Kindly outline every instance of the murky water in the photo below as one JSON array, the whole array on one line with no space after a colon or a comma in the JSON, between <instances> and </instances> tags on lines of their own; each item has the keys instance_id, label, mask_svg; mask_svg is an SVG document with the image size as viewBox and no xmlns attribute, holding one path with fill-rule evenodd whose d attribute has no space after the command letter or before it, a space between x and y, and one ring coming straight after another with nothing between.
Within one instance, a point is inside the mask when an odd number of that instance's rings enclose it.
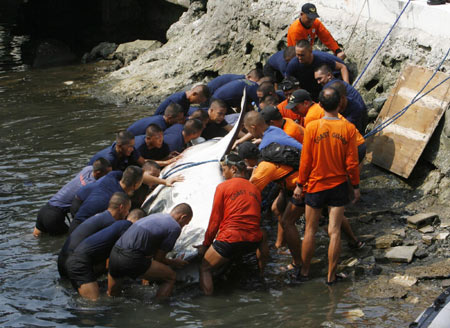
<instances>
[{"instance_id":1,"label":"murky water","mask_svg":"<svg viewBox=\"0 0 450 328\"><path fill-rule=\"evenodd\" d=\"M197 286L178 287L168 303L158 304L153 302L154 288L140 286L137 282L128 287L123 297L111 299L104 296L96 304L80 299L68 283L60 282L56 266L57 254L65 238L44 237L36 240L31 234L38 209L65 183L82 168L93 153L111 143L114 131L145 115L148 108L135 106L119 107L99 103L90 97L87 84L94 83L100 74L96 69L98 65L82 65L30 71L21 61L20 45L27 37L11 37L6 26L0 26L0 298L0 326L5 327L43 326L176 327L254 326L269 327L317 327L326 320L349 327L383 327L404 326L418 314L413 305L386 300L368 300L359 298L355 290L356 281L351 279L331 289L324 285L325 245L318 245L317 256L322 261L315 266L314 279L303 285L289 285L278 271L280 264L288 264L289 258L274 254L268 269L269 278L265 286L241 288L241 284L235 282L230 289L227 283L222 282L215 297L201 297ZM361 308L365 317L349 316L348 311ZM100 287L105 291L105 278Z\"/></svg>"}]
</instances>

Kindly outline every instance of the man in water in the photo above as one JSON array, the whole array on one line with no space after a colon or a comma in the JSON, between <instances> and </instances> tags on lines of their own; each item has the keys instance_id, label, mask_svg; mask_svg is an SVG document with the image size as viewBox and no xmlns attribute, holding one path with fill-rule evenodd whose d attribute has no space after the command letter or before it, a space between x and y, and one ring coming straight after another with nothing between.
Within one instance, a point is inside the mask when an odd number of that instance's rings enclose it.
<instances>
[{"instance_id":1,"label":"man in water","mask_svg":"<svg viewBox=\"0 0 450 328\"><path fill-rule=\"evenodd\" d=\"M259 190L245 178L247 168L245 162L236 154L225 155L225 159L221 163L223 177L227 180L218 185L215 192L213 206L209 223L203 243L197 247L200 256L204 255L200 270L200 287L205 295L212 295L214 290L212 272L216 270L237 257L256 251L260 270L262 275L268 255L268 249L260 227L261 211L261 196Z\"/></svg>"},{"instance_id":2,"label":"man in water","mask_svg":"<svg viewBox=\"0 0 450 328\"><path fill-rule=\"evenodd\" d=\"M187 203L182 203L177 205L171 210L170 214L158 213L144 217L134 224L122 235L113 248L110 255L108 279L108 296L117 296L120 292L123 278L128 277L135 279L139 277L150 281L155 280L161 282L156 295L159 299L166 298L171 295L176 279L176 272L170 267L180 268L188 263L181 258L171 259L166 258L166 254L173 249L174 245L180 234L183 227L191 221L193 215L191 207Z\"/></svg>"},{"instance_id":3,"label":"man in water","mask_svg":"<svg viewBox=\"0 0 450 328\"><path fill-rule=\"evenodd\" d=\"M97 277L101 274L106 272L106 261L110 254L111 250L115 243L130 226L145 215L144 211L140 209L136 209L130 212L126 220L118 220L108 226L84 239L73 251L68 257L66 262L67 274L72 284L82 297L92 300L97 300L99 296L99 287L97 281Z\"/></svg>"},{"instance_id":4,"label":"man in water","mask_svg":"<svg viewBox=\"0 0 450 328\"><path fill-rule=\"evenodd\" d=\"M72 204L75 195L81 187L86 186L96 181L111 171L111 165L109 161L103 158L99 158L90 165L82 169L75 178L74 178L63 187L50 199L48 203L39 210L36 221L36 225L32 234L36 237L40 236L42 232L48 233L52 235L64 234L68 231L69 227L65 222L66 217Z\"/></svg>"}]
</instances>

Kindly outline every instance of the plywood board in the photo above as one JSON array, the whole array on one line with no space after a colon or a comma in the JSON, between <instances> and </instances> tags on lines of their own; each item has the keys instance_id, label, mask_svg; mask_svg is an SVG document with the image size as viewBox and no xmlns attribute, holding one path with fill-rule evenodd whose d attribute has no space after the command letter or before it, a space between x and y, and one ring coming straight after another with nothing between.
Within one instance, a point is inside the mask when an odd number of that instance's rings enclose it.
<instances>
[{"instance_id":1,"label":"plywood board","mask_svg":"<svg viewBox=\"0 0 450 328\"><path fill-rule=\"evenodd\" d=\"M383 130L366 140L367 148L367 159L373 163L403 177L408 178L416 164L450 102L450 79L408 108L404 115ZM375 127L385 121L407 106L432 75L433 71L422 67L408 66L401 74L383 107L375 123ZM449 76L439 71L421 94L426 92Z\"/></svg>"}]
</instances>

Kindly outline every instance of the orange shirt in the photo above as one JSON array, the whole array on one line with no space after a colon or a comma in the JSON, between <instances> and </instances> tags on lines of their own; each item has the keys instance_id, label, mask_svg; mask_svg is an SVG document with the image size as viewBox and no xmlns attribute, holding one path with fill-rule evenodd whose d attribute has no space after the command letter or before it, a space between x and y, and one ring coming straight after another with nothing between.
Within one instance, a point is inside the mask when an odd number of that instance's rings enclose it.
<instances>
[{"instance_id":1,"label":"orange shirt","mask_svg":"<svg viewBox=\"0 0 450 328\"><path fill-rule=\"evenodd\" d=\"M298 142L303 143L303 140L304 130L302 126L296 123L292 119L288 118L284 118L284 123L282 128L285 133L291 137L297 140Z\"/></svg>"},{"instance_id":2,"label":"orange shirt","mask_svg":"<svg viewBox=\"0 0 450 328\"><path fill-rule=\"evenodd\" d=\"M304 39L308 40L313 46L316 36L317 36L323 44L329 48L334 53L339 47L339 46L330 33L320 21L319 19L315 19L310 29L305 28L301 23L299 18L290 25L288 30L287 37L287 46L295 46L298 41Z\"/></svg>"},{"instance_id":3,"label":"orange shirt","mask_svg":"<svg viewBox=\"0 0 450 328\"><path fill-rule=\"evenodd\" d=\"M288 99L285 100L279 104L277 106L283 118L289 118L295 121L299 124L303 126L302 121L303 123L303 117L300 115L293 112L292 110L288 109L285 108L288 103Z\"/></svg>"},{"instance_id":4,"label":"orange shirt","mask_svg":"<svg viewBox=\"0 0 450 328\"><path fill-rule=\"evenodd\" d=\"M311 121L317 120L325 116L325 112L323 108L318 104L315 104L309 109L307 114L304 119L305 128ZM365 142L365 140L358 130L356 130L356 142L357 146L359 146ZM348 122L341 114L338 114L338 117Z\"/></svg>"},{"instance_id":5,"label":"orange shirt","mask_svg":"<svg viewBox=\"0 0 450 328\"><path fill-rule=\"evenodd\" d=\"M359 184L359 176L358 155L356 143L356 129L354 125L338 118L323 118L309 123L305 130L304 140L299 171L299 182L306 187L306 192L313 193L333 188L347 181L348 176L353 186Z\"/></svg>"},{"instance_id":6,"label":"orange shirt","mask_svg":"<svg viewBox=\"0 0 450 328\"><path fill-rule=\"evenodd\" d=\"M292 167L285 165L273 163L272 162L262 161L257 166L253 171L250 182L254 184L259 191L262 191L269 183L280 179L293 171ZM296 182L298 177L298 172L294 172L287 176L284 180L286 184L286 188L289 190L294 190L296 186Z\"/></svg>"},{"instance_id":7,"label":"orange shirt","mask_svg":"<svg viewBox=\"0 0 450 328\"><path fill-rule=\"evenodd\" d=\"M245 179L241 178L233 178L223 182L217 186L214 197L213 206L203 245L208 246L212 244L214 239L230 243L247 241L250 242L257 242L261 240L262 236L262 232L260 228L261 210L260 206L261 202L261 198L260 191L252 183Z\"/></svg>"}]
</instances>

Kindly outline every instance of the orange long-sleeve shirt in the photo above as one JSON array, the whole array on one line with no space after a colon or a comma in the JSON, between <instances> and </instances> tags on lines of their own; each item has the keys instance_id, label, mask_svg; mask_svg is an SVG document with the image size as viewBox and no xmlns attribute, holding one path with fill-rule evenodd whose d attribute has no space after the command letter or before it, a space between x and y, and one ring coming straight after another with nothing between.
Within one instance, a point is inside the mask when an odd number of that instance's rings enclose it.
<instances>
[{"instance_id":1,"label":"orange long-sleeve shirt","mask_svg":"<svg viewBox=\"0 0 450 328\"><path fill-rule=\"evenodd\" d=\"M307 114L304 119L304 127L305 127L311 122L320 119L325 116L325 112L323 108L319 104L315 104L309 109ZM356 130L356 142L357 146L359 146L365 142L364 138L358 130ZM337 114L339 118L348 122L348 120L340 114Z\"/></svg>"},{"instance_id":2,"label":"orange long-sleeve shirt","mask_svg":"<svg viewBox=\"0 0 450 328\"><path fill-rule=\"evenodd\" d=\"M338 118L331 118L326 117L311 122L306 126L299 172L299 182L306 187L306 192L313 193L333 188L347 181L348 176L353 186L359 184L359 176L358 155L356 143L356 129L354 125Z\"/></svg>"},{"instance_id":3,"label":"orange long-sleeve shirt","mask_svg":"<svg viewBox=\"0 0 450 328\"><path fill-rule=\"evenodd\" d=\"M230 243L247 241L250 242L257 242L261 240L262 236L262 232L260 228L261 208L260 209L261 200L260 191L252 183L245 179L241 178L233 178L223 182L217 186L214 197L213 206L208 227L204 239L203 245L208 246L212 244L214 239Z\"/></svg>"},{"instance_id":4,"label":"orange long-sleeve shirt","mask_svg":"<svg viewBox=\"0 0 450 328\"><path fill-rule=\"evenodd\" d=\"M298 124L293 120L289 118L284 118L284 123L282 128L285 133L291 137L297 140L298 142L303 143L304 130L302 126Z\"/></svg>"},{"instance_id":5,"label":"orange long-sleeve shirt","mask_svg":"<svg viewBox=\"0 0 450 328\"><path fill-rule=\"evenodd\" d=\"M300 19L296 19L290 26L288 30L287 37L287 46L295 46L298 41L304 39L308 40L313 46L316 37L318 37L322 43L335 53L339 46L331 34L325 27L319 19L315 19L310 29L305 28L300 21Z\"/></svg>"}]
</instances>

